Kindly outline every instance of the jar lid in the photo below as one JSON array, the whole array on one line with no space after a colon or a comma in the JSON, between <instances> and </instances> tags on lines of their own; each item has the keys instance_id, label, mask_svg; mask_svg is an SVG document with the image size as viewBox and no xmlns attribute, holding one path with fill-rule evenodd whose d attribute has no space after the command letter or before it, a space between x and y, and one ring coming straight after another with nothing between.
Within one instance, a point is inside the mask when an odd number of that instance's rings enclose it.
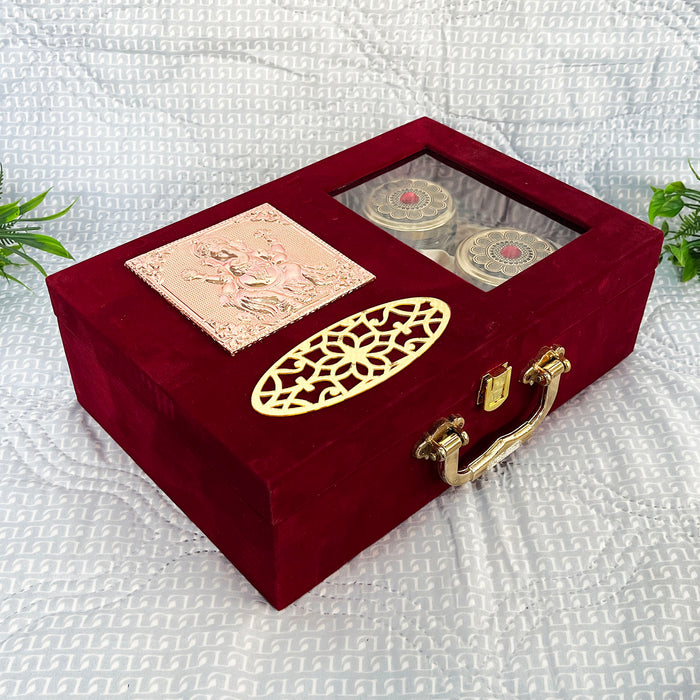
<instances>
[{"instance_id":1,"label":"jar lid","mask_svg":"<svg viewBox=\"0 0 700 700\"><path fill-rule=\"evenodd\" d=\"M422 179L402 178L389 181L375 188L366 199L363 208L363 213L368 219L382 227L398 231L408 231L413 232L430 231L446 224L454 217L455 209L452 197L448 191L437 183Z\"/></svg>"},{"instance_id":2,"label":"jar lid","mask_svg":"<svg viewBox=\"0 0 700 700\"><path fill-rule=\"evenodd\" d=\"M465 275L489 286L494 287L511 278L532 265L543 259L556 250L555 244L534 234L510 228L498 228L479 231L462 241L457 248L455 259L458 267Z\"/></svg>"}]
</instances>

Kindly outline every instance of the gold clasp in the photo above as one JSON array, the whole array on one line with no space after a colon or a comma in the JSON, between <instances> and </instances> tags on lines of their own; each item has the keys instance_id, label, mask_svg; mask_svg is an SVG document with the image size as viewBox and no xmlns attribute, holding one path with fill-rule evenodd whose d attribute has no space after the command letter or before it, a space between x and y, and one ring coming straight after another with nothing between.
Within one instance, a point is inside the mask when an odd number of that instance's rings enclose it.
<instances>
[{"instance_id":1,"label":"gold clasp","mask_svg":"<svg viewBox=\"0 0 700 700\"><path fill-rule=\"evenodd\" d=\"M509 390L512 372L512 367L507 363L503 363L502 365L483 376L477 400L477 405L483 405L484 410L489 412L495 410L505 402L509 395Z\"/></svg>"},{"instance_id":2,"label":"gold clasp","mask_svg":"<svg viewBox=\"0 0 700 700\"><path fill-rule=\"evenodd\" d=\"M468 435L463 431L464 420L461 416L453 415L436 423L415 447L413 451L413 457L436 461L441 478L450 485L458 486L475 479L488 469L501 461L530 438L552 408L557 395L561 375L571 370L571 363L565 357L563 347L553 346L542 349L537 359L529 365L523 375L522 383L542 386L542 391L537 409L533 416L516 429L496 439L493 444L475 459L463 467L459 467L459 449L468 443Z\"/></svg>"}]
</instances>

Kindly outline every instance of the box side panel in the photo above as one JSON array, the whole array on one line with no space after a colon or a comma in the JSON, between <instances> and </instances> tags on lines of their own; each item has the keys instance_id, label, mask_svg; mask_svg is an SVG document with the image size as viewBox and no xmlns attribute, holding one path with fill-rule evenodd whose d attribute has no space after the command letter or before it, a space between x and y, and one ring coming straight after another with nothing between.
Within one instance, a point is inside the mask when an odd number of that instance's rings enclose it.
<instances>
[{"instance_id":1,"label":"box side panel","mask_svg":"<svg viewBox=\"0 0 700 700\"><path fill-rule=\"evenodd\" d=\"M175 423L172 412L144 403L153 399L149 392L138 398L106 369L88 338L80 339L59 322L68 361L79 401L132 457L174 501L191 518L251 583L277 608L285 607L444 491L447 487L437 476L433 464L412 459L410 452L417 435L415 426L407 426L402 440L373 448L370 460L365 449L362 466L309 502L307 506L273 527L239 498L227 480L227 472L218 455L213 456L203 438ZM632 350L653 275L649 276L595 313L561 331L553 341L569 346L576 371L564 377L558 405L615 365ZM458 412L466 416L479 415L470 404L443 405L442 413ZM473 433L473 442L479 450L478 430ZM617 337L619 327L633 330Z\"/></svg>"},{"instance_id":2,"label":"box side panel","mask_svg":"<svg viewBox=\"0 0 700 700\"><path fill-rule=\"evenodd\" d=\"M437 476L434 463L411 458L411 447L420 436L407 430L404 441L394 444L318 497L307 507L277 525L275 546L279 577L275 600L278 607L289 604L448 488ZM555 408L616 365L633 350L652 279L653 273L596 312L560 331L553 340L571 349L573 370L562 378L560 392ZM462 457L462 462L470 461L498 436L511 428L507 426L493 435L481 435L474 430L472 442ZM472 405L445 405L442 416L452 412L463 414L467 420L466 430L472 434L470 417L485 413ZM470 486L463 486L464 497L469 498ZM618 328L632 329L618 336ZM512 428L529 416L524 413Z\"/></svg>"},{"instance_id":3,"label":"box side panel","mask_svg":"<svg viewBox=\"0 0 700 700\"><path fill-rule=\"evenodd\" d=\"M211 454L210 446L195 434L177 424L169 411L149 406L131 392L104 367L89 340L78 338L59 321L59 326L78 401L204 533L257 589L268 599L275 599L275 566L273 552L273 535L271 526L238 497L227 480L225 467L218 456ZM152 394L145 394L152 401Z\"/></svg>"}]
</instances>

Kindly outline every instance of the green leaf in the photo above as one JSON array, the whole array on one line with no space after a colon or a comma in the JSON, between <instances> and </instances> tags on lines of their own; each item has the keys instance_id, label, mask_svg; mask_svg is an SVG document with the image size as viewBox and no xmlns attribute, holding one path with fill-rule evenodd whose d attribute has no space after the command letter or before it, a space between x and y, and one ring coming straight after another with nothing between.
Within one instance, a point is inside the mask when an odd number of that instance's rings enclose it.
<instances>
[{"instance_id":1,"label":"green leaf","mask_svg":"<svg viewBox=\"0 0 700 700\"><path fill-rule=\"evenodd\" d=\"M0 255L6 258L15 253L22 248L21 244L15 244L17 245L6 246L0 247Z\"/></svg>"},{"instance_id":2,"label":"green leaf","mask_svg":"<svg viewBox=\"0 0 700 700\"><path fill-rule=\"evenodd\" d=\"M666 247L671 255L671 259L674 265L684 266L683 254L681 248L681 247L671 244Z\"/></svg>"},{"instance_id":3,"label":"green leaf","mask_svg":"<svg viewBox=\"0 0 700 700\"><path fill-rule=\"evenodd\" d=\"M683 241L680 246L670 245L668 247L674 258L673 263L682 268L681 278L682 282L686 282L698 275L698 260L692 255L690 246L687 241Z\"/></svg>"},{"instance_id":4,"label":"green leaf","mask_svg":"<svg viewBox=\"0 0 700 700\"><path fill-rule=\"evenodd\" d=\"M42 217L30 218L26 218L22 219L23 221L34 222L39 222L53 220L58 218L66 214L74 205L78 200L77 196L70 205L64 209L54 214Z\"/></svg>"},{"instance_id":5,"label":"green leaf","mask_svg":"<svg viewBox=\"0 0 700 700\"><path fill-rule=\"evenodd\" d=\"M695 170L692 165L690 160L688 160L688 164L692 172L696 178L696 179L700 180L700 176ZM1 171L0 174L1 176Z\"/></svg>"},{"instance_id":6,"label":"green leaf","mask_svg":"<svg viewBox=\"0 0 700 700\"><path fill-rule=\"evenodd\" d=\"M670 195L662 192L654 194L650 202L649 209L649 219L651 224L658 217L664 217L671 218L677 215L683 208L684 204L679 194L675 193Z\"/></svg>"},{"instance_id":7,"label":"green leaf","mask_svg":"<svg viewBox=\"0 0 700 700\"><path fill-rule=\"evenodd\" d=\"M18 205L19 201L18 199L17 201L10 203L2 205L0 205L0 213L3 213L7 210L9 210Z\"/></svg>"},{"instance_id":8,"label":"green leaf","mask_svg":"<svg viewBox=\"0 0 700 700\"><path fill-rule=\"evenodd\" d=\"M681 192L685 192L686 188L682 181L676 181L669 184L664 188L664 192L666 193Z\"/></svg>"},{"instance_id":9,"label":"green leaf","mask_svg":"<svg viewBox=\"0 0 700 700\"><path fill-rule=\"evenodd\" d=\"M661 192L664 190L662 188L658 188L652 185L650 185L650 187L654 193Z\"/></svg>"},{"instance_id":10,"label":"green leaf","mask_svg":"<svg viewBox=\"0 0 700 700\"><path fill-rule=\"evenodd\" d=\"M17 229L13 230L11 229L0 234L0 245L9 246L13 246L16 241L20 237L20 234L24 234L27 230L26 228L24 229Z\"/></svg>"},{"instance_id":11,"label":"green leaf","mask_svg":"<svg viewBox=\"0 0 700 700\"><path fill-rule=\"evenodd\" d=\"M6 237L10 237L17 233L27 232L36 230L40 230L41 226L18 226L17 223L4 226L0 227L0 240Z\"/></svg>"},{"instance_id":12,"label":"green leaf","mask_svg":"<svg viewBox=\"0 0 700 700\"><path fill-rule=\"evenodd\" d=\"M22 227L12 227L4 229L0 229L0 242L6 240L10 240L18 234L21 233L26 233L39 230L42 228L39 226L24 226Z\"/></svg>"},{"instance_id":13,"label":"green leaf","mask_svg":"<svg viewBox=\"0 0 700 700\"><path fill-rule=\"evenodd\" d=\"M685 216L681 216L681 222L678 231L682 236L686 238L700 235L700 211L695 211Z\"/></svg>"},{"instance_id":14,"label":"green leaf","mask_svg":"<svg viewBox=\"0 0 700 700\"><path fill-rule=\"evenodd\" d=\"M40 234L30 233L17 233L13 232L4 236L19 243L36 248L57 256L73 259L73 257L63 246L59 241L52 237Z\"/></svg>"},{"instance_id":15,"label":"green leaf","mask_svg":"<svg viewBox=\"0 0 700 700\"><path fill-rule=\"evenodd\" d=\"M665 236L669 231L669 225L667 220L663 220L661 224L661 229Z\"/></svg>"},{"instance_id":16,"label":"green leaf","mask_svg":"<svg viewBox=\"0 0 700 700\"><path fill-rule=\"evenodd\" d=\"M19 208L18 204L19 200L18 201L10 203L0 206L0 223L5 223L13 220L17 218L20 214Z\"/></svg>"},{"instance_id":17,"label":"green leaf","mask_svg":"<svg viewBox=\"0 0 700 700\"><path fill-rule=\"evenodd\" d=\"M25 214L26 212L30 211L43 202L43 201L51 188L24 203L19 208L20 212L20 216Z\"/></svg>"},{"instance_id":18,"label":"green leaf","mask_svg":"<svg viewBox=\"0 0 700 700\"><path fill-rule=\"evenodd\" d=\"M697 262L690 256L683 267L682 276L682 282L686 282L694 278L698 273L698 269Z\"/></svg>"},{"instance_id":19,"label":"green leaf","mask_svg":"<svg viewBox=\"0 0 700 700\"><path fill-rule=\"evenodd\" d=\"M691 258L689 246L687 241L683 240L680 247L681 251L681 262L684 264Z\"/></svg>"},{"instance_id":20,"label":"green leaf","mask_svg":"<svg viewBox=\"0 0 700 700\"><path fill-rule=\"evenodd\" d=\"M665 193L661 190L655 188L654 187L655 191L650 201L648 210L648 214L649 222L653 224L658 212L662 206L665 201L666 197Z\"/></svg>"},{"instance_id":21,"label":"green leaf","mask_svg":"<svg viewBox=\"0 0 700 700\"><path fill-rule=\"evenodd\" d=\"M33 266L46 278L47 274L43 267L39 263L39 262L34 259L30 256L21 250L19 250L15 253L27 261L27 262Z\"/></svg>"},{"instance_id":22,"label":"green leaf","mask_svg":"<svg viewBox=\"0 0 700 700\"><path fill-rule=\"evenodd\" d=\"M3 270L0 270L0 274L6 279L9 281L13 281L19 284L24 287L28 290L31 291L31 289L25 284L23 282L12 275L8 273Z\"/></svg>"}]
</instances>

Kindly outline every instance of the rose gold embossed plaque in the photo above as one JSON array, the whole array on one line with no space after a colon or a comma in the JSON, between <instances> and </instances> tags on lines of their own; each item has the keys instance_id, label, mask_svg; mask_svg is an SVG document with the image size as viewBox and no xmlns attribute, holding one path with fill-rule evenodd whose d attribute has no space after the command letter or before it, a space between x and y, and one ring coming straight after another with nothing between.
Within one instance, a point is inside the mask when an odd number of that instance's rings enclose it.
<instances>
[{"instance_id":1,"label":"rose gold embossed plaque","mask_svg":"<svg viewBox=\"0 0 700 700\"><path fill-rule=\"evenodd\" d=\"M190 319L232 353L266 336L374 279L374 276L270 205L264 204L206 229L127 261L126 265Z\"/></svg>"}]
</instances>

